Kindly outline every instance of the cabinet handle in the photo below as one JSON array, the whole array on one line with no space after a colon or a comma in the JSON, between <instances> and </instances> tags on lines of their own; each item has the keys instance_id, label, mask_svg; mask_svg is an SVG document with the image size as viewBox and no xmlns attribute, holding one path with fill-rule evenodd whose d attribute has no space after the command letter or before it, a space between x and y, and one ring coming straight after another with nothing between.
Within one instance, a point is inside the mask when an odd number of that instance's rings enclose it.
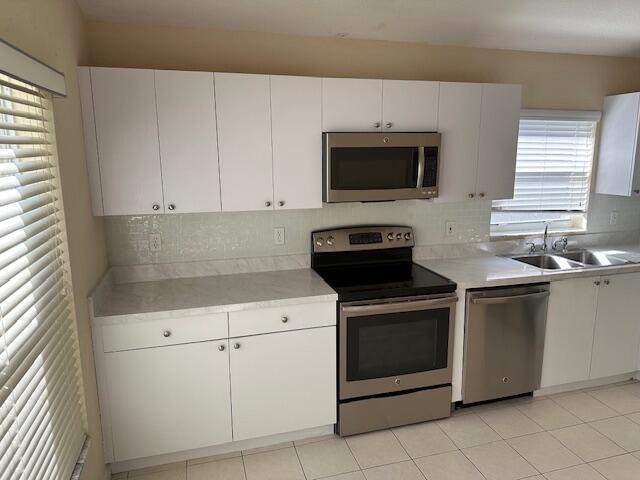
<instances>
[{"instance_id":1,"label":"cabinet handle","mask_svg":"<svg viewBox=\"0 0 640 480\"><path fill-rule=\"evenodd\" d=\"M602 283L599 281L594 281L594 285L596 286L598 286Z\"/></svg>"},{"instance_id":2,"label":"cabinet handle","mask_svg":"<svg viewBox=\"0 0 640 480\"><path fill-rule=\"evenodd\" d=\"M223 351L225 350L225 345L219 345L218 348L218 350L222 352Z\"/></svg>"},{"instance_id":3,"label":"cabinet handle","mask_svg":"<svg viewBox=\"0 0 640 480\"><path fill-rule=\"evenodd\" d=\"M610 280L604 280L604 284L606 285L610 285Z\"/></svg>"},{"instance_id":4,"label":"cabinet handle","mask_svg":"<svg viewBox=\"0 0 640 480\"><path fill-rule=\"evenodd\" d=\"M176 207L175 204L169 204L168 207L169 210L171 211L175 210Z\"/></svg>"},{"instance_id":5,"label":"cabinet handle","mask_svg":"<svg viewBox=\"0 0 640 480\"><path fill-rule=\"evenodd\" d=\"M482 192L478 195L482 198L486 197L485 196L485 193L483 192Z\"/></svg>"},{"instance_id":6,"label":"cabinet handle","mask_svg":"<svg viewBox=\"0 0 640 480\"><path fill-rule=\"evenodd\" d=\"M285 201L279 201L278 204L281 208L282 207L285 205Z\"/></svg>"},{"instance_id":7,"label":"cabinet handle","mask_svg":"<svg viewBox=\"0 0 640 480\"><path fill-rule=\"evenodd\" d=\"M473 193L469 193L468 196L471 200L472 199L475 197L475 194Z\"/></svg>"},{"instance_id":8,"label":"cabinet handle","mask_svg":"<svg viewBox=\"0 0 640 480\"><path fill-rule=\"evenodd\" d=\"M385 124L386 129L387 128L391 128L393 125L393 123L391 122L389 122Z\"/></svg>"},{"instance_id":9,"label":"cabinet handle","mask_svg":"<svg viewBox=\"0 0 640 480\"><path fill-rule=\"evenodd\" d=\"M281 319L282 323L287 323L289 319L288 318L287 316L282 316Z\"/></svg>"},{"instance_id":10,"label":"cabinet handle","mask_svg":"<svg viewBox=\"0 0 640 480\"><path fill-rule=\"evenodd\" d=\"M241 345L238 343L234 343L233 348L235 349L239 349Z\"/></svg>"},{"instance_id":11,"label":"cabinet handle","mask_svg":"<svg viewBox=\"0 0 640 480\"><path fill-rule=\"evenodd\" d=\"M160 205L158 204L153 204L152 208L154 211L158 211L160 209Z\"/></svg>"},{"instance_id":12,"label":"cabinet handle","mask_svg":"<svg viewBox=\"0 0 640 480\"><path fill-rule=\"evenodd\" d=\"M372 125L377 129L380 128L381 125L380 122L376 122Z\"/></svg>"},{"instance_id":13,"label":"cabinet handle","mask_svg":"<svg viewBox=\"0 0 640 480\"><path fill-rule=\"evenodd\" d=\"M272 202L270 201L266 201L265 204L266 207L270 207L272 204Z\"/></svg>"},{"instance_id":14,"label":"cabinet handle","mask_svg":"<svg viewBox=\"0 0 640 480\"><path fill-rule=\"evenodd\" d=\"M171 331L169 330L164 330L162 334L163 334L163 337L167 338L171 336Z\"/></svg>"}]
</instances>

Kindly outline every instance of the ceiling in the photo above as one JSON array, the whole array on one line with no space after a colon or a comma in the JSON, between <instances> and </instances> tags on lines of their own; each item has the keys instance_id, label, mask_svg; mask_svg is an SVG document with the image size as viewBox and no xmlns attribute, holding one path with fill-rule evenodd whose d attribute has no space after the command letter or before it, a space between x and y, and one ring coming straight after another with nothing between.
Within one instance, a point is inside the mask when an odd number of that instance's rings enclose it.
<instances>
[{"instance_id":1,"label":"ceiling","mask_svg":"<svg viewBox=\"0 0 640 480\"><path fill-rule=\"evenodd\" d=\"M303 35L418 42L435 44L550 52L640 57L640 0L77 0L85 15L92 20L134 23L206 27L230 30L269 32Z\"/></svg>"}]
</instances>

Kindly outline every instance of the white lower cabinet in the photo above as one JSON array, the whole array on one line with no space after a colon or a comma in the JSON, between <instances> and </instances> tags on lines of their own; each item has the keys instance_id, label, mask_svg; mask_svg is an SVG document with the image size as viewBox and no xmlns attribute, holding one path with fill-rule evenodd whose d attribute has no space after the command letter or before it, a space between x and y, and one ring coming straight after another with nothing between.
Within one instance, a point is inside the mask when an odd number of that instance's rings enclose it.
<instances>
[{"instance_id":1,"label":"white lower cabinet","mask_svg":"<svg viewBox=\"0 0 640 480\"><path fill-rule=\"evenodd\" d=\"M233 436L235 441L336 423L336 326L325 327L230 339L231 351L230 366L233 403Z\"/></svg>"},{"instance_id":2,"label":"white lower cabinet","mask_svg":"<svg viewBox=\"0 0 640 480\"><path fill-rule=\"evenodd\" d=\"M588 380L590 375L591 357L596 316L596 312L599 277L588 277L551 282L546 329L541 387L546 387Z\"/></svg>"},{"instance_id":3,"label":"white lower cabinet","mask_svg":"<svg viewBox=\"0 0 640 480\"><path fill-rule=\"evenodd\" d=\"M630 373L637 370L640 341L640 272L599 277L579 278L552 282L547 321L541 388Z\"/></svg>"},{"instance_id":4,"label":"white lower cabinet","mask_svg":"<svg viewBox=\"0 0 640 480\"><path fill-rule=\"evenodd\" d=\"M114 461L121 461L204 447L232 441L228 340L222 340L107 353L104 359L108 401L110 412Z\"/></svg>"},{"instance_id":5,"label":"white lower cabinet","mask_svg":"<svg viewBox=\"0 0 640 480\"><path fill-rule=\"evenodd\" d=\"M632 273L603 277L598 295L597 318L594 337L591 367L591 378L597 378L632 372L636 371L640 336L640 273Z\"/></svg>"}]
</instances>

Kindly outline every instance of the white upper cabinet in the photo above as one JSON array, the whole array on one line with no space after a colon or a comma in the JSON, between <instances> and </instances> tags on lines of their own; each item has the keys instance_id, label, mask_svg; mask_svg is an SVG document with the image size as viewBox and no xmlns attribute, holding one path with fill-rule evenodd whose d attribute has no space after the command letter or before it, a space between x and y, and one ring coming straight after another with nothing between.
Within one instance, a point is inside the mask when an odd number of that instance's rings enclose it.
<instances>
[{"instance_id":1,"label":"white upper cabinet","mask_svg":"<svg viewBox=\"0 0 640 480\"><path fill-rule=\"evenodd\" d=\"M273 210L273 197L270 86L269 75L263 75L224 73L215 73L216 116L217 120L222 207L222 211Z\"/></svg>"},{"instance_id":2,"label":"white upper cabinet","mask_svg":"<svg viewBox=\"0 0 640 480\"><path fill-rule=\"evenodd\" d=\"M382 130L382 97L383 81L374 79L322 78L322 129L326 132L373 132Z\"/></svg>"},{"instance_id":3,"label":"white upper cabinet","mask_svg":"<svg viewBox=\"0 0 640 480\"><path fill-rule=\"evenodd\" d=\"M521 85L484 84L482 90L482 100L476 193L479 197L493 200L498 199L508 199L513 198L521 101Z\"/></svg>"},{"instance_id":4,"label":"white upper cabinet","mask_svg":"<svg viewBox=\"0 0 640 480\"><path fill-rule=\"evenodd\" d=\"M213 72L155 71L155 77L160 153L162 168L162 178L166 213L216 212L221 210L216 127Z\"/></svg>"},{"instance_id":5,"label":"white upper cabinet","mask_svg":"<svg viewBox=\"0 0 640 480\"><path fill-rule=\"evenodd\" d=\"M475 198L481 111L482 84L440 82L440 88L438 118L438 131L441 135L441 145L439 163L439 188L438 201L452 202Z\"/></svg>"},{"instance_id":6,"label":"white upper cabinet","mask_svg":"<svg viewBox=\"0 0 640 480\"><path fill-rule=\"evenodd\" d=\"M423 132L436 131L438 126L438 112L439 82L421 81L384 80L383 84L382 131L412 132Z\"/></svg>"},{"instance_id":7,"label":"white upper cabinet","mask_svg":"<svg viewBox=\"0 0 640 480\"><path fill-rule=\"evenodd\" d=\"M588 278L578 278L551 282L546 328L541 387L547 387L589 380L590 374L591 360L598 293L598 285L602 284L599 276Z\"/></svg>"},{"instance_id":8,"label":"white upper cabinet","mask_svg":"<svg viewBox=\"0 0 640 480\"><path fill-rule=\"evenodd\" d=\"M603 277L598 296L597 315L594 338L591 368L591 378L598 378L633 372L637 369L638 351L640 343L640 299L638 293L640 289L640 273L632 273Z\"/></svg>"},{"instance_id":9,"label":"white upper cabinet","mask_svg":"<svg viewBox=\"0 0 640 480\"><path fill-rule=\"evenodd\" d=\"M284 76L271 76L271 119L272 133L274 205L276 209L322 208L322 197L322 87L321 78Z\"/></svg>"},{"instance_id":10,"label":"white upper cabinet","mask_svg":"<svg viewBox=\"0 0 640 480\"><path fill-rule=\"evenodd\" d=\"M638 147L640 127L640 92L626 94L607 96L604 101L596 181L596 193L625 196L640 196L640 151Z\"/></svg>"},{"instance_id":11,"label":"white upper cabinet","mask_svg":"<svg viewBox=\"0 0 640 480\"><path fill-rule=\"evenodd\" d=\"M104 214L109 215L149 214L163 212L163 202L154 81L154 70L148 70L109 68L91 68L91 80L96 133Z\"/></svg>"}]
</instances>

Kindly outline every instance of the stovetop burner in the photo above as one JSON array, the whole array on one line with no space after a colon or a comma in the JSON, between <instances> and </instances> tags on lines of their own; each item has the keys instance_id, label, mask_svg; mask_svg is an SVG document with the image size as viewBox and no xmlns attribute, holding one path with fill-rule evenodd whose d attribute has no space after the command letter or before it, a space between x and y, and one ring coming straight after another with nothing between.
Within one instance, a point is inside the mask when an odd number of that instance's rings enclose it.
<instances>
[{"instance_id":1,"label":"stovetop burner","mask_svg":"<svg viewBox=\"0 0 640 480\"><path fill-rule=\"evenodd\" d=\"M338 294L340 301L350 301L448 293L455 292L457 284L440 275L412 262L413 233L410 227L391 226L377 227L354 227L312 232L313 247L312 267Z\"/></svg>"}]
</instances>

